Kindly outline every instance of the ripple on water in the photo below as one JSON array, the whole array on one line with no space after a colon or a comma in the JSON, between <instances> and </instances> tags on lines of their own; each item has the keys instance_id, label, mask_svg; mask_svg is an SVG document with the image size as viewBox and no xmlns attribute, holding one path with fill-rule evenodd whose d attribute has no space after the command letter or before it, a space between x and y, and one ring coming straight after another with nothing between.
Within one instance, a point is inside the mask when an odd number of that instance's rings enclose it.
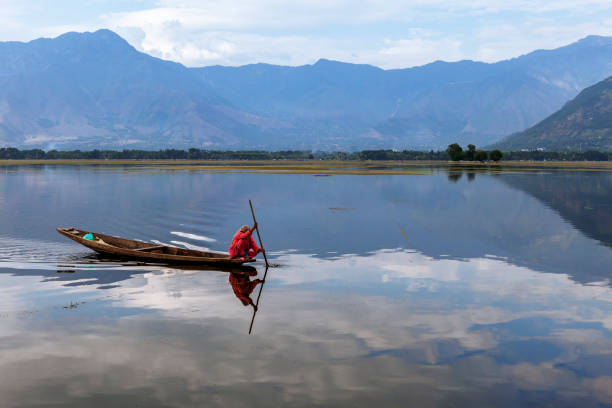
<instances>
[{"instance_id":1,"label":"ripple on water","mask_svg":"<svg viewBox=\"0 0 612 408\"><path fill-rule=\"evenodd\" d=\"M42 270L59 270L64 271L71 268L104 269L122 269L118 266L134 266L138 262L123 262L119 265L111 260L106 260L94 252L74 243L23 239L0 236L0 268L25 270L23 269Z\"/></svg>"},{"instance_id":2,"label":"ripple on water","mask_svg":"<svg viewBox=\"0 0 612 408\"><path fill-rule=\"evenodd\" d=\"M213 238L208 237L196 234L189 233L177 231L171 231L170 233L177 236L194 240L196 240L208 242L216 242L217 240Z\"/></svg>"},{"instance_id":3,"label":"ripple on water","mask_svg":"<svg viewBox=\"0 0 612 408\"><path fill-rule=\"evenodd\" d=\"M69 259L77 255L82 256L84 252L79 246L75 244L15 238L12 237L0 236L0 242L3 242L0 246L0 263L13 262L24 262L43 263Z\"/></svg>"},{"instance_id":4,"label":"ripple on water","mask_svg":"<svg viewBox=\"0 0 612 408\"><path fill-rule=\"evenodd\" d=\"M213 243L217 241L214 237L214 229L218 226L218 222L213 222L220 216L215 209L203 207L202 211L185 208L175 211L168 211L167 207L153 205L142 208L132 214L126 215L129 219L114 217L107 220L104 230L99 232L146 241L161 240L168 240L173 235L196 241L203 241Z\"/></svg>"}]
</instances>

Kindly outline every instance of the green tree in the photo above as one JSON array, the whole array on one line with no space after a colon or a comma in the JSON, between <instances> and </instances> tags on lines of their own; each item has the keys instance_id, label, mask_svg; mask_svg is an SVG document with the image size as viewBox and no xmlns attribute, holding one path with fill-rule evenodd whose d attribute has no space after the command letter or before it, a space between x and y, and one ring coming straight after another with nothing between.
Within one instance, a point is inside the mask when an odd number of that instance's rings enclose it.
<instances>
[{"instance_id":1,"label":"green tree","mask_svg":"<svg viewBox=\"0 0 612 408\"><path fill-rule=\"evenodd\" d=\"M462 159L464 155L463 153L463 149L461 147L458 143L453 143L448 146L447 150L446 150L450 158L454 161L458 161Z\"/></svg>"},{"instance_id":2,"label":"green tree","mask_svg":"<svg viewBox=\"0 0 612 408\"><path fill-rule=\"evenodd\" d=\"M471 161L475 159L476 147L476 146L472 144L468 144L468 149L465 153L466 160L470 160Z\"/></svg>"},{"instance_id":3,"label":"green tree","mask_svg":"<svg viewBox=\"0 0 612 408\"><path fill-rule=\"evenodd\" d=\"M483 150L479 150L474 153L474 160L478 161L483 162L487 160L488 156L487 152Z\"/></svg>"},{"instance_id":4,"label":"green tree","mask_svg":"<svg viewBox=\"0 0 612 408\"><path fill-rule=\"evenodd\" d=\"M500 160L503 156L502 152L500 150L496 149L490 152L490 159L496 162Z\"/></svg>"}]
</instances>

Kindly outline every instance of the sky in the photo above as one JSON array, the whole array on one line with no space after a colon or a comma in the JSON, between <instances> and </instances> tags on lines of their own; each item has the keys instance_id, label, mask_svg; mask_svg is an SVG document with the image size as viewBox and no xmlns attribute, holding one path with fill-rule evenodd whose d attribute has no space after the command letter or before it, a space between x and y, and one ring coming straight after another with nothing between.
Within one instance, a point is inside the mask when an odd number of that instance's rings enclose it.
<instances>
[{"instance_id":1,"label":"sky","mask_svg":"<svg viewBox=\"0 0 612 408\"><path fill-rule=\"evenodd\" d=\"M92 31L102 28L112 29L139 50L160 58L179 62L191 67L214 65L241 65L261 62L291 66L315 63L320 58L375 65L386 69L412 67L437 60L454 61L465 59L492 62L515 57L539 49L551 49L571 43L589 35L612 36L612 0L313 0L234 0L229 2L216 0L0 0L0 41L28 41L41 37L54 37L69 31Z\"/></svg>"}]
</instances>

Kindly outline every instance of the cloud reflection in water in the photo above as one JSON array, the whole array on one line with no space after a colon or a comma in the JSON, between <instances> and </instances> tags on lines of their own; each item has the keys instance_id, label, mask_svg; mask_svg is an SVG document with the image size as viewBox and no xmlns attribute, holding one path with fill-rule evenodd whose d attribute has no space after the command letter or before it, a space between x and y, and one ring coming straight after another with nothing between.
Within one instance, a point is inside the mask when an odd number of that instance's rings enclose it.
<instances>
[{"instance_id":1,"label":"cloud reflection in water","mask_svg":"<svg viewBox=\"0 0 612 408\"><path fill-rule=\"evenodd\" d=\"M157 268L118 283L119 287L101 291L85 286L65 286L65 282L37 280L29 276L1 276L3 305L0 393L8 406L43 404L79 405L95 394L104 402L184 406L205 405L291 405L300 406L344 404L366 406L375 402L391 406L414 404L471 406L478 405L512 406L549 401L572 405L612 403L609 385L612 374L607 357L612 349L612 290L605 284L582 285L561 274L540 273L490 257L466 260L434 259L417 252L398 249L324 259L305 254L280 253L274 261L284 266L270 270L253 335L246 335L251 314L234 296L226 273ZM44 311L44 304L33 298L35 293L53 293L56 307L72 299L84 299L88 302L74 310ZM40 310L25 319L17 313L33 304Z\"/></svg>"}]
</instances>

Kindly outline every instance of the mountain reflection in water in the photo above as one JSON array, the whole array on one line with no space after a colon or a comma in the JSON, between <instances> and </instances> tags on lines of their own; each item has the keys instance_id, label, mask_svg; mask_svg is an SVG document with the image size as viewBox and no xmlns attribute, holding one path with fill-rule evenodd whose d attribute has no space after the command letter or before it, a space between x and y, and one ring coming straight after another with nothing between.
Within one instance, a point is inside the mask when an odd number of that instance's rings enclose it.
<instances>
[{"instance_id":1,"label":"mountain reflection in water","mask_svg":"<svg viewBox=\"0 0 612 408\"><path fill-rule=\"evenodd\" d=\"M610 179L606 172L494 173L444 171L415 176L336 176L229 174L138 174L49 168L31 173L11 173L0 181L0 370L2 406L372 406L612 406L612 290L610 286L612 251L606 238ZM56 225L74 225L131 238L169 242L180 233L185 242L223 251L237 226L249 220L248 197L253 199L273 268L266 275L261 264L239 277L229 272L121 262L94 256L54 232ZM252 335L247 335L254 311L256 278L266 280ZM247 287L236 292L232 280Z\"/></svg>"},{"instance_id":2,"label":"mountain reflection in water","mask_svg":"<svg viewBox=\"0 0 612 408\"><path fill-rule=\"evenodd\" d=\"M608 172L594 172L590 173L578 172L557 172L553 173L499 175L502 181L515 188L528 193L559 213L563 218L584 234L612 248L612 201L610 195L612 191L612 174Z\"/></svg>"}]
</instances>

